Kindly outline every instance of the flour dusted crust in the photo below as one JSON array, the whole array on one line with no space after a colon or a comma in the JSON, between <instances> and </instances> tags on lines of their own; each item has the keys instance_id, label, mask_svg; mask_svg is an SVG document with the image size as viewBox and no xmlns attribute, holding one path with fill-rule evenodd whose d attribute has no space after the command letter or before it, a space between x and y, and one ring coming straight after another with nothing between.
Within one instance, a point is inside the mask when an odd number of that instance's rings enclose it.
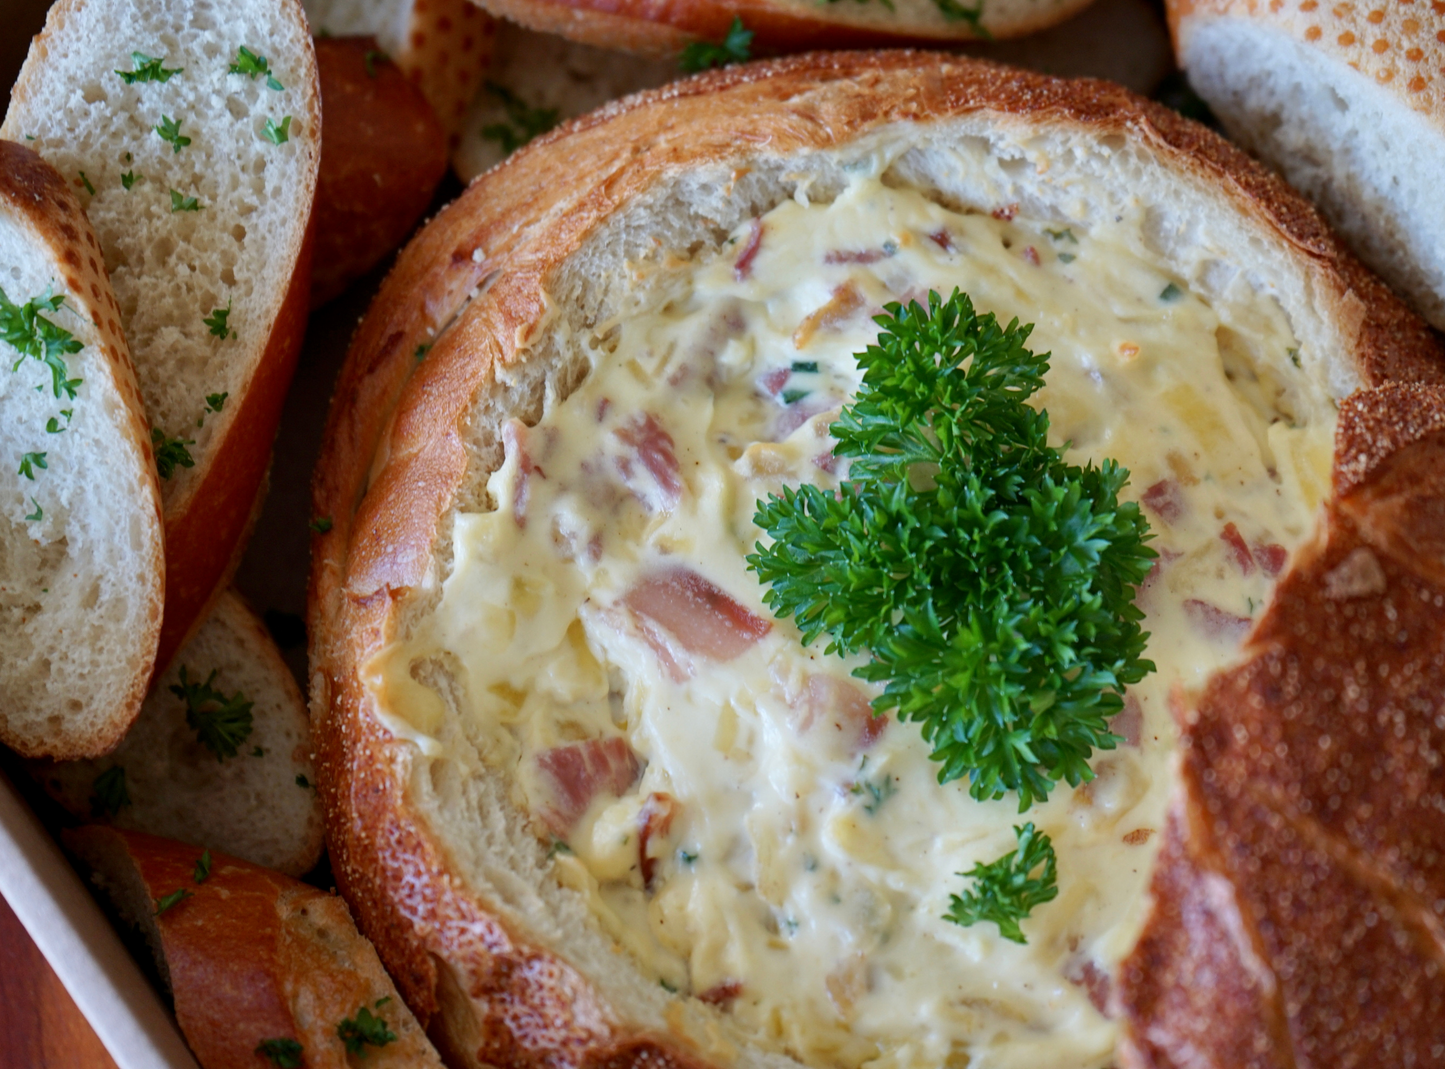
<instances>
[{"instance_id":1,"label":"flour dusted crust","mask_svg":"<svg viewBox=\"0 0 1445 1069\"><path fill-rule=\"evenodd\" d=\"M536 418L545 381L564 393L580 374L548 348L552 329L583 324L608 304L608 272L657 238L669 249L709 243L793 191L789 175L811 168L823 188L837 155L903 135L922 153L932 138L996 137L1001 147L1033 145L1029 174L989 188L1007 204L1071 165L1068 146L1092 145L1145 175L1130 192L1156 198L1164 182L1198 219L1236 235L1252 266L1275 265L1277 292L1329 364L1312 368L1337 394L1390 382L1445 383L1439 341L1340 248L1312 210L1278 180L1204 129L1104 83L1059 81L982 63L922 53L810 55L710 74L611 105L542 138L476 182L405 249L358 333L337 389L315 485L315 513L333 519L331 531L315 536L310 614L313 715L330 848L338 883L414 1009L463 1065L783 1065L787 1060L748 1049L725 1014L629 982L547 891L543 850L521 844L498 786L429 757L384 726L361 674L367 660L434 600L448 565L451 511L483 506L485 476L501 462L500 427L506 417ZM1173 229L1161 216L1157 240L1177 253ZM522 923L553 904L561 910L555 923ZM899 172L927 162L905 153Z\"/></svg>"}]
</instances>

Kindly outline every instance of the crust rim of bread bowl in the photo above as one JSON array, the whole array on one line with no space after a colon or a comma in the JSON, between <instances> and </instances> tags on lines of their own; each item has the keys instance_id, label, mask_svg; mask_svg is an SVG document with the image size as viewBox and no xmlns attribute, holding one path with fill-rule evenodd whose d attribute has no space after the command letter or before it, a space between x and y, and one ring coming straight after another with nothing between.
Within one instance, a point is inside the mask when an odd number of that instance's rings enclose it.
<instances>
[{"instance_id":1,"label":"crust rim of bread bowl","mask_svg":"<svg viewBox=\"0 0 1445 1069\"><path fill-rule=\"evenodd\" d=\"M1391 380L1445 381L1438 345L1426 328L1340 248L1310 208L1272 176L1209 132L1122 90L1093 81L1063 82L976 61L899 52L804 56L718 72L624 100L541 138L477 181L403 252L357 335L336 391L314 487L315 512L334 524L314 541L309 615L312 640L312 705L329 845L339 882L421 1020L457 1012L437 947L470 959L488 980L470 991L494 1009L489 1021L450 1024L518 1064L544 1064L542 1049L580 1051L582 1064L692 1063L694 1058L650 1035L620 1034L602 1017L580 976L455 887L444 846L411 819L401 793L414 762L375 717L357 673L364 659L391 636L408 589L425 575L440 513L447 508L467 466L456 428L484 379L525 344L544 310L541 283L608 213L668 170L743 156L747 149L709 150L653 135L646 122L663 114L669 127L706 108L720 124L746 109L753 134L768 120L775 154L839 143L897 119L955 117L978 111L1139 138L1181 170L1224 187L1226 197L1300 255L1338 324L1354 324L1359 376L1368 385ZM489 277L494 280L465 321L488 354L463 368L459 345L441 345L419 366L413 352ZM585 173L588 152L616 168L573 197L546 181L549 144L570 137L567 175ZM838 104L850 75L875 90L870 103ZM507 1022L531 1014L535 1050L519 1048ZM535 1015L565 1008L549 1030L536 1027ZM781 120L795 106L812 121L787 126ZM528 970L549 971L546 990L529 983ZM483 303L492 318L485 338L476 329ZM841 112L836 123L821 113L830 100ZM369 493L380 477L388 494Z\"/></svg>"}]
</instances>

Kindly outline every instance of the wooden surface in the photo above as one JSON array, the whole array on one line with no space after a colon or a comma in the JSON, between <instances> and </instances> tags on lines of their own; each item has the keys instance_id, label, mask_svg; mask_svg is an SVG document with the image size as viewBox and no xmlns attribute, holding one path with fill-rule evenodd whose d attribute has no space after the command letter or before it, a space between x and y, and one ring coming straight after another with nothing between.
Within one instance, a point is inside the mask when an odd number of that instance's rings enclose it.
<instances>
[{"instance_id":1,"label":"wooden surface","mask_svg":"<svg viewBox=\"0 0 1445 1069\"><path fill-rule=\"evenodd\" d=\"M0 1045L0 1069L115 1069L116 1066L4 899L0 899L0 1006L4 1006L5 1036Z\"/></svg>"}]
</instances>

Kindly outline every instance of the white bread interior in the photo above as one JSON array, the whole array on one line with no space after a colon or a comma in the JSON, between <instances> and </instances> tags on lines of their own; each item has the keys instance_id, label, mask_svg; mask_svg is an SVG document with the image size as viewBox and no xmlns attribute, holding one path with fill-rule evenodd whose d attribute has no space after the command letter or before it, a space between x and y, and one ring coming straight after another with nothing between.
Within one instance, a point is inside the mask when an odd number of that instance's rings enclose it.
<instances>
[{"instance_id":1,"label":"white bread interior","mask_svg":"<svg viewBox=\"0 0 1445 1069\"><path fill-rule=\"evenodd\" d=\"M1196 91L1206 100L1233 140L1277 169L1321 208L1330 223L1345 236L1359 256L1404 296L1436 327L1445 330L1445 197L1438 186L1445 171L1445 129L1402 101L1397 86L1385 87L1337 57L1274 26L1232 15L1187 18L1180 36L1180 61Z\"/></svg>"},{"instance_id":2,"label":"white bread interior","mask_svg":"<svg viewBox=\"0 0 1445 1069\"><path fill-rule=\"evenodd\" d=\"M95 295L68 286L62 256L74 256L77 265L95 257L79 232L68 248L54 243L59 235L5 200L0 202L0 287L15 306L51 293L67 298L59 310L41 315L74 335L84 348L63 357L71 379L81 379L75 399L55 396L48 368L0 344L0 564L0 741L28 755L76 756L102 752L113 746L137 713L155 654L163 589L162 538L154 470L141 429L144 423L123 336L104 325L114 314L101 272L76 268L97 287ZM33 480L18 473L23 453L45 453L45 469L31 466ZM51 419L61 431L47 432Z\"/></svg>"},{"instance_id":3,"label":"white bread interior","mask_svg":"<svg viewBox=\"0 0 1445 1069\"><path fill-rule=\"evenodd\" d=\"M1283 308L1299 343L1304 366L1293 369L1285 352L1253 354L1258 364L1282 382L1341 399L1360 384L1349 317L1320 288L1314 267L1279 230L1261 224L1205 171L1170 159L1145 140L1062 122L1028 121L983 112L956 119L885 127L839 147L783 157L759 152L677 168L603 220L546 281L548 318L521 359L483 386L462 425L469 464L456 500L438 529L431 572L403 604L399 633L404 636L433 609L452 566L451 530L457 511L488 511L487 478L503 460L502 427L513 416L530 423L572 391L585 375L600 324L660 295L638 297L628 286L628 262L661 256L704 259L717 253L734 229L801 191L813 202L830 200L846 185L850 168L875 155L890 161L884 183L915 188L956 209L1016 204L1020 215L1056 226L1082 227L1133 220L1135 251L1207 299L1239 291L1273 295ZM455 698L457 671L438 660L413 670L450 705L436 746L407 747L395 773L407 783L407 803L441 843L456 877L509 924L574 966L603 997L597 1013L616 1015L629 1029L667 1034L682 1020L693 1035L714 1035L738 1049L738 1066L795 1065L750 1043L729 1018L698 1002L671 996L633 964L591 917L581 896L559 883L544 846L529 832L506 777L488 768ZM461 1019L455 1003L443 1010Z\"/></svg>"},{"instance_id":4,"label":"white bread interior","mask_svg":"<svg viewBox=\"0 0 1445 1069\"><path fill-rule=\"evenodd\" d=\"M179 512L206 474L209 449L224 438L270 339L308 225L321 133L311 125L316 62L296 0L90 0L55 4L21 71L0 135L32 146L75 186L101 241L151 424L173 437L190 438L194 468L179 467L161 485L167 520ZM183 71L164 82L125 84L115 71L131 71L136 50ZM283 90L268 89L267 78L227 73L241 45L266 57ZM192 141L178 152L154 130L165 116L181 122L180 133ZM231 338L215 337L202 319L229 305ZM287 143L274 145L262 135L268 118L279 125L290 115ZM200 201L200 211L172 211L171 190ZM207 412L206 397L220 392L230 395L221 413ZM82 190L78 172L85 171L95 195ZM138 176L130 191L121 184L124 172Z\"/></svg>"},{"instance_id":5,"label":"white bread interior","mask_svg":"<svg viewBox=\"0 0 1445 1069\"><path fill-rule=\"evenodd\" d=\"M260 621L236 593L229 589L152 689L134 726L116 751L103 759L60 763L35 770L48 791L78 818L91 819L94 780L116 765L124 769L130 803L102 821L222 852L295 876L306 873L318 860L322 845L321 814L316 800L306 707L290 671ZM229 697L239 691L252 702L252 730L235 756L222 761L202 745L186 720L186 704L169 689L177 684L183 667L190 683L203 682L215 671L214 687Z\"/></svg>"}]
</instances>

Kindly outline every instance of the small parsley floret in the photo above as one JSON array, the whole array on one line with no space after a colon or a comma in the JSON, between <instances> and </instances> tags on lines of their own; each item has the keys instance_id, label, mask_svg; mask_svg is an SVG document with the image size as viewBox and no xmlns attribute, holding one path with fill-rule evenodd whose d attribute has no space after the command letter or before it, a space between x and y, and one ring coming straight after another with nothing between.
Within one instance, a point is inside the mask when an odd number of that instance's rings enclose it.
<instances>
[{"instance_id":1,"label":"small parsley floret","mask_svg":"<svg viewBox=\"0 0 1445 1069\"><path fill-rule=\"evenodd\" d=\"M981 23L984 7L984 0L978 0L973 7L966 7L957 0L934 0L935 5L946 21L953 22L962 21L968 23L973 32L981 39L992 40L992 35Z\"/></svg>"},{"instance_id":2,"label":"small parsley floret","mask_svg":"<svg viewBox=\"0 0 1445 1069\"><path fill-rule=\"evenodd\" d=\"M12 366L12 371L18 370L26 357L34 358L51 370L53 395L57 398L63 395L73 400L82 381L79 377L71 380L64 357L82 351L83 345L73 335L42 315L42 311L56 313L64 307L65 296L47 293L42 297L32 298L23 305L15 305L0 287L0 338L20 353L20 358Z\"/></svg>"},{"instance_id":3,"label":"small parsley floret","mask_svg":"<svg viewBox=\"0 0 1445 1069\"><path fill-rule=\"evenodd\" d=\"M175 120L162 114L162 122L153 128L162 140L170 143L175 154L179 154L182 149L192 143L192 139L180 134L180 127L184 120Z\"/></svg>"},{"instance_id":4,"label":"small parsley floret","mask_svg":"<svg viewBox=\"0 0 1445 1069\"><path fill-rule=\"evenodd\" d=\"M261 1054L279 1069L301 1069L304 1050L302 1044L291 1038L262 1039L256 1049L256 1053Z\"/></svg>"},{"instance_id":5,"label":"small parsley floret","mask_svg":"<svg viewBox=\"0 0 1445 1069\"><path fill-rule=\"evenodd\" d=\"M128 793L124 768L118 765L110 768L98 775L93 782L91 804L92 815L98 819L114 816L124 807L132 804Z\"/></svg>"},{"instance_id":6,"label":"small parsley floret","mask_svg":"<svg viewBox=\"0 0 1445 1069\"><path fill-rule=\"evenodd\" d=\"M194 897L191 891L181 888L158 899L156 903L157 907L154 915L159 916L188 898Z\"/></svg>"},{"instance_id":7,"label":"small parsley floret","mask_svg":"<svg viewBox=\"0 0 1445 1069\"><path fill-rule=\"evenodd\" d=\"M1169 282L1159 295L1159 300L1166 303L1171 303L1179 299L1183 296L1183 290L1173 282Z\"/></svg>"},{"instance_id":8,"label":"small parsley floret","mask_svg":"<svg viewBox=\"0 0 1445 1069\"><path fill-rule=\"evenodd\" d=\"M308 529L319 534L325 534L332 530L333 526L333 521L330 516L314 519L308 523Z\"/></svg>"},{"instance_id":9,"label":"small parsley floret","mask_svg":"<svg viewBox=\"0 0 1445 1069\"><path fill-rule=\"evenodd\" d=\"M1156 554L1145 545L1149 527L1137 504L1118 502L1129 473L1112 460L1080 468L1047 444L1048 416L1024 403L1042 385L1049 358L1024 348L1031 327L1000 326L992 314L978 316L969 298L956 291L947 302L931 292L928 306L887 304L878 341L857 357L865 376L857 396L831 427L837 456L851 458L849 474L837 493L807 484L761 501L754 521L770 536L747 561L768 589L763 599L780 618L793 617L806 644L827 632L830 652L872 654L854 675L886 686L873 711L920 723L943 783L968 776L971 796L984 801L1017 792L1021 812L1063 780L1074 786L1093 777L1087 762L1094 750L1116 746L1107 721L1123 707L1122 691L1155 667L1142 657L1147 637L1133 599Z\"/></svg>"},{"instance_id":10,"label":"small parsley floret","mask_svg":"<svg viewBox=\"0 0 1445 1069\"><path fill-rule=\"evenodd\" d=\"M965 927L984 921L995 923L1003 937L1019 944L1027 943L1019 922L1029 917L1033 909L1054 899L1058 893L1055 853L1048 835L1037 832L1032 822L1014 828L1018 844L1016 849L987 864L979 862L968 872L958 874L975 882L962 895L950 895L950 908L943 918ZM1030 874L1041 867L1042 871L1035 877Z\"/></svg>"},{"instance_id":11,"label":"small parsley floret","mask_svg":"<svg viewBox=\"0 0 1445 1069\"><path fill-rule=\"evenodd\" d=\"M358 1010L354 1018L346 1018L337 1027L338 1036L342 1039L348 1054L364 1057L367 1053L365 1047L369 1045L379 1048L395 1041L398 1037L389 1028L384 1018L373 1014L369 1008L362 1006ZM377 1009L390 999L384 998L374 1004Z\"/></svg>"},{"instance_id":12,"label":"small parsley floret","mask_svg":"<svg viewBox=\"0 0 1445 1069\"><path fill-rule=\"evenodd\" d=\"M206 394L206 408L209 412L216 413L222 412L229 395L228 392Z\"/></svg>"},{"instance_id":13,"label":"small parsley floret","mask_svg":"<svg viewBox=\"0 0 1445 1069\"><path fill-rule=\"evenodd\" d=\"M211 856L208 850L203 850L202 855L197 859L193 871L193 878L195 883L199 884L205 882L209 877L211 870Z\"/></svg>"},{"instance_id":14,"label":"small parsley floret","mask_svg":"<svg viewBox=\"0 0 1445 1069\"><path fill-rule=\"evenodd\" d=\"M482 138L497 143L507 155L536 137L553 129L560 120L560 110L553 108L532 107L506 87L490 81L485 86L488 93L501 103L508 121L485 125L481 132Z\"/></svg>"},{"instance_id":15,"label":"small parsley floret","mask_svg":"<svg viewBox=\"0 0 1445 1069\"><path fill-rule=\"evenodd\" d=\"M165 481L174 476L176 467L190 468L194 467L194 460L187 447L196 442L178 437L172 438L159 428L152 427L151 435L158 475Z\"/></svg>"},{"instance_id":16,"label":"small parsley floret","mask_svg":"<svg viewBox=\"0 0 1445 1069\"><path fill-rule=\"evenodd\" d=\"M136 180L136 176L133 172L126 172L121 175L121 182L124 190L128 191L132 189Z\"/></svg>"},{"instance_id":17,"label":"small parsley floret","mask_svg":"<svg viewBox=\"0 0 1445 1069\"><path fill-rule=\"evenodd\" d=\"M33 512L25 515L24 519L31 522L41 522L44 517L43 509L39 504L37 499L32 496L30 499L34 508Z\"/></svg>"},{"instance_id":18,"label":"small parsley floret","mask_svg":"<svg viewBox=\"0 0 1445 1069\"><path fill-rule=\"evenodd\" d=\"M195 731L200 742L215 755L219 762L237 755L239 746L251 734L253 726L252 704L240 690L228 698L222 691L211 687L219 671L213 669L203 684L188 680L187 667L183 665L180 670L178 685L173 685L168 689L186 704L186 723Z\"/></svg>"},{"instance_id":19,"label":"small parsley floret","mask_svg":"<svg viewBox=\"0 0 1445 1069\"><path fill-rule=\"evenodd\" d=\"M231 311L232 303L229 299L226 308L214 308L209 316L203 317L203 323L208 329L211 335L224 340L235 336L235 331L228 325L228 318Z\"/></svg>"},{"instance_id":20,"label":"small parsley floret","mask_svg":"<svg viewBox=\"0 0 1445 1069\"><path fill-rule=\"evenodd\" d=\"M267 86L277 92L285 88L274 76L270 68L266 57L253 52L245 46L239 46L236 58L229 66L228 73L245 75L253 80L259 76L265 76Z\"/></svg>"},{"instance_id":21,"label":"small parsley floret","mask_svg":"<svg viewBox=\"0 0 1445 1069\"><path fill-rule=\"evenodd\" d=\"M167 69L163 67L166 57L154 58L137 51L131 53L134 69L128 72L119 70L113 71L127 84L150 82L165 83L173 76L182 72L184 68Z\"/></svg>"},{"instance_id":22,"label":"small parsley floret","mask_svg":"<svg viewBox=\"0 0 1445 1069\"><path fill-rule=\"evenodd\" d=\"M289 128L292 120L292 116L286 115L278 126L272 118L267 118L263 127L262 136L268 141L277 146L286 143L289 139Z\"/></svg>"},{"instance_id":23,"label":"small parsley floret","mask_svg":"<svg viewBox=\"0 0 1445 1069\"><path fill-rule=\"evenodd\" d=\"M47 452L24 452L19 467L18 474L32 481L35 480L34 468L39 468L43 470L48 469Z\"/></svg>"},{"instance_id":24,"label":"small parsley floret","mask_svg":"<svg viewBox=\"0 0 1445 1069\"><path fill-rule=\"evenodd\" d=\"M722 44L716 44L705 41L693 42L684 48L679 59L679 66L684 72L694 73L717 67L723 67L748 61L751 57L750 48L754 33L746 28L741 18L735 15Z\"/></svg>"},{"instance_id":25,"label":"small parsley floret","mask_svg":"<svg viewBox=\"0 0 1445 1069\"><path fill-rule=\"evenodd\" d=\"M203 207L195 196L184 196L176 190L170 189L171 213L186 211L199 211Z\"/></svg>"}]
</instances>

